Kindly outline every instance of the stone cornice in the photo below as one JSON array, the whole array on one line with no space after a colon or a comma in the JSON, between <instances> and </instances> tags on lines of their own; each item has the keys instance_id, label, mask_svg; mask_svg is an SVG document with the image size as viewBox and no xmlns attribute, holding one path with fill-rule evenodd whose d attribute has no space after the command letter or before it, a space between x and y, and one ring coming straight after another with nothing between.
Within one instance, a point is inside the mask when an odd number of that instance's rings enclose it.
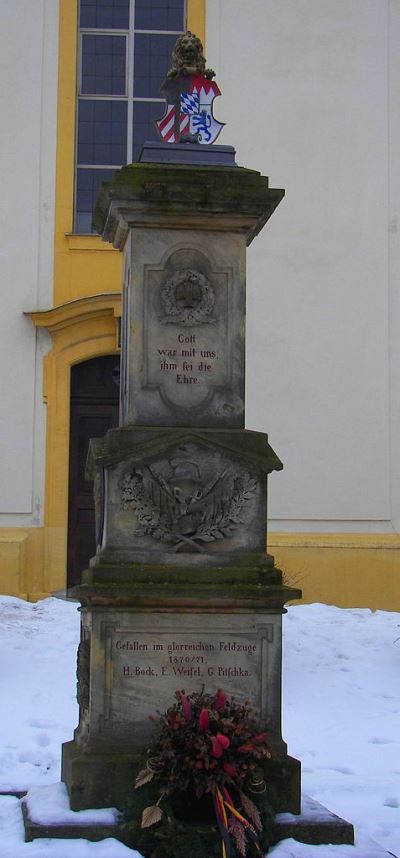
<instances>
[{"instance_id":1,"label":"stone cornice","mask_svg":"<svg viewBox=\"0 0 400 858\"><path fill-rule=\"evenodd\" d=\"M284 190L269 187L268 178L255 171L240 167L192 166L172 164L146 163L135 163L127 166L116 172L112 182L103 184L94 214L94 225L105 241L112 243L115 248L123 249L129 229L135 227L167 228L230 231L245 234L247 246L264 226L284 196Z\"/></svg>"}]
</instances>

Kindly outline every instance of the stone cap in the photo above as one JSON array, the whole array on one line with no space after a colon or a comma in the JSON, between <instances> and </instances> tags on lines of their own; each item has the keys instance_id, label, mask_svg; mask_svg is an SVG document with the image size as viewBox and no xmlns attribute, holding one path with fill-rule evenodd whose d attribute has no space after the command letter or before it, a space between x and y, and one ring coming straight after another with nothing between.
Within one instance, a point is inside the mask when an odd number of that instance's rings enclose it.
<instances>
[{"instance_id":1,"label":"stone cap","mask_svg":"<svg viewBox=\"0 0 400 858\"><path fill-rule=\"evenodd\" d=\"M138 161L145 163L165 163L213 166L235 166L235 151L234 147L227 145L184 143L177 143L171 144L158 141L146 141L143 145Z\"/></svg>"},{"instance_id":2,"label":"stone cap","mask_svg":"<svg viewBox=\"0 0 400 858\"><path fill-rule=\"evenodd\" d=\"M283 197L284 190L270 188L268 179L256 171L241 167L213 166L142 162L125 166L114 174L113 182L102 184L93 217L93 227L115 247L122 251L130 228L141 227L234 231L245 234L247 246L263 227Z\"/></svg>"},{"instance_id":3,"label":"stone cap","mask_svg":"<svg viewBox=\"0 0 400 858\"><path fill-rule=\"evenodd\" d=\"M190 584L186 581L181 584L175 582L173 586L165 574L165 584L155 584L151 581L136 583L134 575L130 575L130 583L117 583L110 581L106 583L94 583L90 582L75 586L68 592L86 606L115 609L126 606L132 606L137 612L151 610L165 612L184 609L185 613L204 611L207 615L210 611L219 612L229 612L233 610L260 612L267 610L275 610L280 613L285 612L284 604L301 598L302 592L296 588L277 583L270 584L250 583L231 584L227 587L224 581L219 581L217 576L213 583L204 584L193 575Z\"/></svg>"},{"instance_id":4,"label":"stone cap","mask_svg":"<svg viewBox=\"0 0 400 858\"><path fill-rule=\"evenodd\" d=\"M108 467L128 457L141 463L145 457L168 451L169 447L176 449L177 445L191 442L200 443L213 449L219 448L258 466L266 473L282 470L282 463L268 442L268 437L265 433L249 430L232 430L220 429L208 430L185 428L133 427L110 429L104 439L94 439L90 441L86 471L87 479L93 479L97 467Z\"/></svg>"}]
</instances>

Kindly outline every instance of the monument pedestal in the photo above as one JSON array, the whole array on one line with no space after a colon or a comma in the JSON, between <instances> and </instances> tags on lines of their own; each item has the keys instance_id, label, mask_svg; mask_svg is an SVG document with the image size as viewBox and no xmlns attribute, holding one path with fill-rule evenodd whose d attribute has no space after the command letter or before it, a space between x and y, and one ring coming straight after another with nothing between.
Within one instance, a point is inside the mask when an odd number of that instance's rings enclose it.
<instances>
[{"instance_id":1,"label":"monument pedestal","mask_svg":"<svg viewBox=\"0 0 400 858\"><path fill-rule=\"evenodd\" d=\"M215 693L220 689L240 702L248 701L258 713L274 756L259 761L275 812L300 813L300 763L288 755L281 731L282 617L285 601L301 598L301 591L285 586L271 556L266 554L268 474L283 467L263 433L244 430L245 280L246 248L269 219L285 192L269 188L268 180L256 172L235 166L230 153L219 153L224 163L212 147L194 148L184 143L184 163L170 163L165 146L144 148L146 161L123 168L101 194L95 218L99 232L124 253L120 427L90 446L89 471L94 480L97 528L97 552L72 595L80 600L82 620L77 672L80 719L73 741L63 745L62 777L67 786L72 810L113 805L123 810L154 732L154 718L173 705L175 691Z\"/></svg>"},{"instance_id":2,"label":"monument pedestal","mask_svg":"<svg viewBox=\"0 0 400 858\"><path fill-rule=\"evenodd\" d=\"M111 430L103 441L91 442L91 471L97 487L98 554L83 577L83 583L70 592L82 602L82 638L78 655L78 686L81 718L73 742L63 746L62 778L68 785L72 810L110 805L122 808L154 729L151 718L170 707L175 691L184 688L187 694L204 686L211 695L222 688L233 697L249 701L268 728L276 758L267 766L276 810L300 811L300 764L288 756L281 734L281 654L283 604L289 599L300 598L300 592L282 584L282 576L265 550L267 475L282 466L264 434L242 430L166 429L132 427Z\"/></svg>"},{"instance_id":3,"label":"monument pedestal","mask_svg":"<svg viewBox=\"0 0 400 858\"><path fill-rule=\"evenodd\" d=\"M276 603L288 597L287 588L276 585L272 587L271 606L268 605L268 588L261 585L239 585L239 591L246 590L233 607L235 584L199 586L200 594L183 587L175 610L166 607L162 591L149 597L148 584L125 587L88 586L80 588L80 597L85 603L82 613L83 638L78 654L78 683L80 706L80 723L73 742L63 745L62 778L67 784L73 811L93 807L115 806L122 810L155 727L149 717L166 710L172 701L175 690L184 689L187 693L205 686L210 694L222 688L236 698L250 700L268 726L275 755L267 764L268 781L276 810L297 813L300 808L300 764L289 756L281 735L281 610Z\"/></svg>"}]
</instances>

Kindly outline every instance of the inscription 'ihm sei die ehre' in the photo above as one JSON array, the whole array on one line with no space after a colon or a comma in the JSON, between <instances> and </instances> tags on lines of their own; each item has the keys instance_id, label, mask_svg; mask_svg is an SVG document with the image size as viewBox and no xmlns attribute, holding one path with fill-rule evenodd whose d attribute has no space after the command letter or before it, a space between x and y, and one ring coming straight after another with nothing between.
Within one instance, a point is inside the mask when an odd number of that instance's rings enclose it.
<instances>
[{"instance_id":1,"label":"inscription 'ihm sei die ehre'","mask_svg":"<svg viewBox=\"0 0 400 858\"><path fill-rule=\"evenodd\" d=\"M176 373L176 384L192 384L196 385L201 384L203 374L212 373L214 362L218 357L215 350L197 346L195 334L183 334L181 333L177 335L177 342L175 348L164 348L158 347L157 351L160 359L159 368L161 373Z\"/></svg>"}]
</instances>

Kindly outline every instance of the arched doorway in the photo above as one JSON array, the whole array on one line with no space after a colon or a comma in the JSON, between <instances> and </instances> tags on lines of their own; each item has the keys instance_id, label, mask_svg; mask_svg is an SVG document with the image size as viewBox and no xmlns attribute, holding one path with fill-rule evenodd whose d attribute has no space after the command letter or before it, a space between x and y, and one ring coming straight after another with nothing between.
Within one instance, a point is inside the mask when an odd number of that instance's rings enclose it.
<instances>
[{"instance_id":1,"label":"arched doorway","mask_svg":"<svg viewBox=\"0 0 400 858\"><path fill-rule=\"evenodd\" d=\"M90 438L103 437L109 429L118 425L119 399L119 356L114 354L99 357L79 363L71 367L70 436L68 510L67 579L68 588L80 582L82 571L87 567L90 559L95 553L95 520L92 482L85 479L85 467Z\"/></svg>"}]
</instances>

